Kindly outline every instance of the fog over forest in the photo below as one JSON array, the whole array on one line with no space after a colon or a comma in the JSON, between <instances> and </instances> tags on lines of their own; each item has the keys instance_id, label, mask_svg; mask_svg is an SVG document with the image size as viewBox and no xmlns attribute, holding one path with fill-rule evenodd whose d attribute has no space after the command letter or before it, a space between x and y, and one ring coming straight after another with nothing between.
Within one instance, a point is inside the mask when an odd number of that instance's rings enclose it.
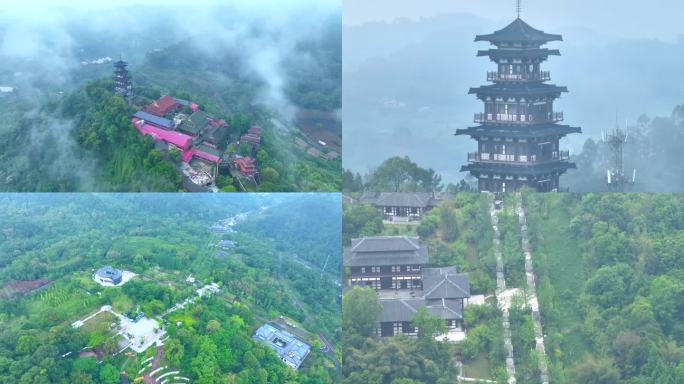
<instances>
[{"instance_id":1,"label":"fog over forest","mask_svg":"<svg viewBox=\"0 0 684 384\"><path fill-rule=\"evenodd\" d=\"M176 88L186 90L192 76L207 77L213 72L261 85L254 101L287 120L292 118L297 107L291 96L300 89L291 82L303 79L302 72L319 74L321 57L314 57L316 44L325 44L339 34L341 5L337 0L236 1L206 0L193 1L127 0L111 2L76 0L55 1L40 0L24 2L3 2L0 18L0 86L14 88L13 94L7 98L0 94L0 152L0 182L13 183L19 173L31 172L29 153L40 153L51 159L48 169L49 176L56 180L77 178L78 190L101 190L94 176L96 172L83 156L71 134L74 129L72 120L56 119L45 107L58 104L65 95L92 80L112 77L113 62L121 58L129 63L134 81L143 79L150 83L138 70L150 62L150 55L163 56L166 66L179 70L172 82L156 84L164 89ZM25 155L9 154L17 146L19 132L27 132L28 138L21 139L29 144ZM231 90L224 77L213 81L218 90Z\"/></svg>"},{"instance_id":2,"label":"fog over forest","mask_svg":"<svg viewBox=\"0 0 684 384\"><path fill-rule=\"evenodd\" d=\"M500 0L484 2L436 1L417 4L406 1L392 2L380 1L369 7L357 0L345 3L343 29L344 107L345 139L344 167L366 174L390 156L406 155L423 167L436 169L446 182L457 182L465 177L459 170L466 161L467 152L476 150L475 142L466 136L453 137L456 129L474 125L472 114L483 111L483 104L468 92L469 88L486 84L486 72L495 68L486 57L476 57L477 50L488 49L488 43L474 43L474 35L490 33L505 26L515 19L515 2ZM647 7L626 7L623 2L558 1L551 6L546 1L523 1L522 19L534 27L549 33L562 34L565 41L550 43L548 47L561 50L561 57L551 57L542 67L551 71L551 83L569 87L569 92L555 102L555 110L565 112L565 124L583 127L583 135L574 134L562 140L562 147L579 156L587 139L600 140L602 132L615 128L616 122L632 131L632 141L626 144L626 156L641 162L635 189L657 191L684 190L683 174L679 168L658 170L658 175L650 174L658 165L644 169L644 160L669 168L681 161L655 154L672 152L660 148L655 139L676 135L683 127L673 112L684 100L684 29L676 16L684 12L684 5L674 1L656 1ZM592 167L578 168L560 182L574 190L603 190L604 160L591 158ZM580 180L590 176L596 184L588 185ZM642 114L649 117L648 124L638 122ZM635 149L646 146L648 154Z\"/></svg>"}]
</instances>

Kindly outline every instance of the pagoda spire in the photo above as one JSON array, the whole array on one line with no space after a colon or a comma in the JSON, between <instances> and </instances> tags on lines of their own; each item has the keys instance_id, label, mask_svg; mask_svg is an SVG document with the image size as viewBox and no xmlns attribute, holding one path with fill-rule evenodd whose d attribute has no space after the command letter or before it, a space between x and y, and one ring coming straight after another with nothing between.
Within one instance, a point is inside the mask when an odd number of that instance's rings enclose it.
<instances>
[{"instance_id":1,"label":"pagoda spire","mask_svg":"<svg viewBox=\"0 0 684 384\"><path fill-rule=\"evenodd\" d=\"M517 0L517 8L516 6L517 14L517 18L520 18L522 6L522 0Z\"/></svg>"}]
</instances>

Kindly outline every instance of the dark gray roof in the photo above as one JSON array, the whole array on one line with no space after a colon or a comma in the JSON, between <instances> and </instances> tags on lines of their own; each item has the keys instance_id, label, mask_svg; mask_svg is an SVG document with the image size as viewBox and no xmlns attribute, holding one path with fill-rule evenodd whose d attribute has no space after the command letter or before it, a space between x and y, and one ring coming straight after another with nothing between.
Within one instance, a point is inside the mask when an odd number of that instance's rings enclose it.
<instances>
[{"instance_id":1,"label":"dark gray roof","mask_svg":"<svg viewBox=\"0 0 684 384\"><path fill-rule=\"evenodd\" d=\"M416 311L426 304L424 299L419 298L417 299L395 299L381 300L379 301L383 308L381 315L380 322L386 322L411 321L411 320Z\"/></svg>"},{"instance_id":2,"label":"dark gray roof","mask_svg":"<svg viewBox=\"0 0 684 384\"><path fill-rule=\"evenodd\" d=\"M488 56L492 59L499 58L504 58L515 59L523 57L528 58L539 58L546 59L550 56L560 56L561 54L558 49L536 48L535 49L517 50L500 49L478 50L477 57Z\"/></svg>"},{"instance_id":3,"label":"dark gray roof","mask_svg":"<svg viewBox=\"0 0 684 384\"><path fill-rule=\"evenodd\" d=\"M380 318L380 322L410 322L417 311L422 307L427 307L428 311L431 315L437 316L443 319L462 319L463 315L462 310L462 299L428 300L421 298L413 299L388 299L379 301L383 309Z\"/></svg>"},{"instance_id":4,"label":"dark gray roof","mask_svg":"<svg viewBox=\"0 0 684 384\"><path fill-rule=\"evenodd\" d=\"M552 41L562 41L562 35L549 34L532 27L521 19L518 18L504 28L491 34L483 35L477 35L474 41L488 41L494 44L505 42L529 42L541 44Z\"/></svg>"},{"instance_id":5,"label":"dark gray roof","mask_svg":"<svg viewBox=\"0 0 684 384\"><path fill-rule=\"evenodd\" d=\"M147 112L143 111L138 111L132 116L143 120L147 122L158 126L163 128L170 129L172 128L172 124L171 120L151 114Z\"/></svg>"},{"instance_id":6,"label":"dark gray roof","mask_svg":"<svg viewBox=\"0 0 684 384\"><path fill-rule=\"evenodd\" d=\"M566 86L557 86L552 84L536 83L513 84L503 83L498 83L469 89L469 94L475 94L479 96L498 96L503 97L508 96L515 97L549 95L549 94L558 96L562 93L569 92Z\"/></svg>"},{"instance_id":7,"label":"dark gray roof","mask_svg":"<svg viewBox=\"0 0 684 384\"><path fill-rule=\"evenodd\" d=\"M345 248L344 253L344 260L345 266L353 267L357 266L423 264L427 263L428 255L427 247L423 245L418 237L403 237L366 237L352 240L351 247Z\"/></svg>"},{"instance_id":8,"label":"dark gray roof","mask_svg":"<svg viewBox=\"0 0 684 384\"><path fill-rule=\"evenodd\" d=\"M180 104L184 106L189 106L190 104L190 102L186 100L177 98L174 98L175 101Z\"/></svg>"},{"instance_id":9,"label":"dark gray roof","mask_svg":"<svg viewBox=\"0 0 684 384\"><path fill-rule=\"evenodd\" d=\"M461 172L467 172L465 171L484 173L499 173L517 176L533 176L556 172L562 173L570 169L575 169L577 164L563 160L554 160L547 162L529 165L527 164L515 164L478 162L462 166L461 168Z\"/></svg>"},{"instance_id":10,"label":"dark gray roof","mask_svg":"<svg viewBox=\"0 0 684 384\"><path fill-rule=\"evenodd\" d=\"M218 146L222 146L225 142L228 136L229 130L227 126L223 125L216 127L212 127L208 132L205 138L208 141Z\"/></svg>"},{"instance_id":11,"label":"dark gray roof","mask_svg":"<svg viewBox=\"0 0 684 384\"><path fill-rule=\"evenodd\" d=\"M424 208L436 205L436 200L431 193L423 192L384 192L380 193L364 193L361 198L361 202L380 206L411 207L417 207Z\"/></svg>"},{"instance_id":12,"label":"dark gray roof","mask_svg":"<svg viewBox=\"0 0 684 384\"><path fill-rule=\"evenodd\" d=\"M480 126L463 129L457 129L456 135L468 135L476 137L485 136L509 137L516 138L529 138L558 135L563 136L573 133L581 133L582 129L578 127L573 127L566 125L561 125L549 123L524 125L504 124L484 124Z\"/></svg>"},{"instance_id":13,"label":"dark gray roof","mask_svg":"<svg viewBox=\"0 0 684 384\"><path fill-rule=\"evenodd\" d=\"M168 149L168 145L165 141L161 140L160 140L154 143L155 150L156 149L160 151L167 151Z\"/></svg>"},{"instance_id":14,"label":"dark gray roof","mask_svg":"<svg viewBox=\"0 0 684 384\"><path fill-rule=\"evenodd\" d=\"M467 274L461 274L457 273L457 267L434 268L422 268L423 286L423 292L426 299L454 299L470 297L470 288Z\"/></svg>"},{"instance_id":15,"label":"dark gray roof","mask_svg":"<svg viewBox=\"0 0 684 384\"><path fill-rule=\"evenodd\" d=\"M108 278L114 280L114 281L119 280L122 278L122 273L120 270L116 269L111 266L107 265L97 270L97 275L100 276L104 278Z\"/></svg>"}]
</instances>

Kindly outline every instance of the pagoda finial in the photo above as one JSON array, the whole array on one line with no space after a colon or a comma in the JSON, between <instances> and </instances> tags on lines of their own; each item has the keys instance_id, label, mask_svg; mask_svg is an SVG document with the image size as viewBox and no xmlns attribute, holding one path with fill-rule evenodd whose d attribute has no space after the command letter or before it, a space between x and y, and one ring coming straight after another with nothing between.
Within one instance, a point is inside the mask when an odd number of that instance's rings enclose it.
<instances>
[{"instance_id":1,"label":"pagoda finial","mask_svg":"<svg viewBox=\"0 0 684 384\"><path fill-rule=\"evenodd\" d=\"M520 18L521 10L521 0L517 0L517 8L516 6L517 13L517 17Z\"/></svg>"}]
</instances>

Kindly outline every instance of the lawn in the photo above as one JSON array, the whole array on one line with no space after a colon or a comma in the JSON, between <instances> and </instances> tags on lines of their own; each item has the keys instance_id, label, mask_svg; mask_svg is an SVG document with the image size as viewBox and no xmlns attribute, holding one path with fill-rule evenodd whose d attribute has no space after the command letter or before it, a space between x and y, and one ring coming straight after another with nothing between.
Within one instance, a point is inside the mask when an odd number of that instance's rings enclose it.
<instances>
[{"instance_id":1,"label":"lawn","mask_svg":"<svg viewBox=\"0 0 684 384\"><path fill-rule=\"evenodd\" d=\"M485 380L491 380L492 378L490 373L491 369L487 355L484 353L480 353L473 359L463 364L463 376L470 378L480 379Z\"/></svg>"},{"instance_id":2,"label":"lawn","mask_svg":"<svg viewBox=\"0 0 684 384\"><path fill-rule=\"evenodd\" d=\"M101 312L96 316L92 318L83 324L80 328L81 331L87 334L103 329L116 321L117 317L109 312Z\"/></svg>"},{"instance_id":3,"label":"lawn","mask_svg":"<svg viewBox=\"0 0 684 384\"><path fill-rule=\"evenodd\" d=\"M537 291L540 301L542 315L545 321L544 328L545 333L558 335L564 366L570 366L581 360L589 348L589 342L584 336L581 328L584 320L578 308L578 293L583 292L584 280L583 262L577 241L569 232L571 213L563 206L561 196L554 198L545 195L547 205L542 218L536 209L527 209L531 233L536 233L538 240L534 246L535 269L540 281L537 287ZM528 196L531 205L535 204L534 199ZM554 351L549 351L552 357Z\"/></svg>"},{"instance_id":4,"label":"lawn","mask_svg":"<svg viewBox=\"0 0 684 384\"><path fill-rule=\"evenodd\" d=\"M172 313L167 316L169 322L175 324L180 321L184 325L188 326L192 326L196 321L196 320L192 315L189 309L185 308L187 309L177 311Z\"/></svg>"},{"instance_id":5,"label":"lawn","mask_svg":"<svg viewBox=\"0 0 684 384\"><path fill-rule=\"evenodd\" d=\"M417 236L416 231L418 224L406 224L400 223L402 224L384 224L384 228L380 236Z\"/></svg>"}]
</instances>

